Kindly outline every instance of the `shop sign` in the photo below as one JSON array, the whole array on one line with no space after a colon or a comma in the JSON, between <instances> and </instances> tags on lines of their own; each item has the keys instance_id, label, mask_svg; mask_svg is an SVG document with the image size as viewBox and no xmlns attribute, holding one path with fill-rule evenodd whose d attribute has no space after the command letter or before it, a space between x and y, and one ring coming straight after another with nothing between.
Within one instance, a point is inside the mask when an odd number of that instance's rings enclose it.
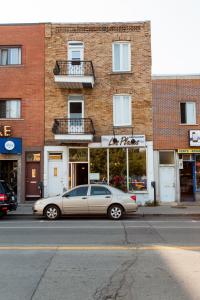
<instances>
[{"instance_id":1,"label":"shop sign","mask_svg":"<svg viewBox=\"0 0 200 300\"><path fill-rule=\"evenodd\" d=\"M4 125L0 125L0 137L6 137L11 136L12 132L11 130L11 126Z\"/></svg>"},{"instance_id":2,"label":"shop sign","mask_svg":"<svg viewBox=\"0 0 200 300\"><path fill-rule=\"evenodd\" d=\"M101 140L102 144L102 147L145 147L145 135L116 135L114 136L102 136Z\"/></svg>"},{"instance_id":3,"label":"shop sign","mask_svg":"<svg viewBox=\"0 0 200 300\"><path fill-rule=\"evenodd\" d=\"M22 152L22 142L21 138L1 138L0 141L0 153L3 154L21 154Z\"/></svg>"},{"instance_id":4,"label":"shop sign","mask_svg":"<svg viewBox=\"0 0 200 300\"><path fill-rule=\"evenodd\" d=\"M90 173L89 175L89 179L92 180L100 180L100 173Z\"/></svg>"},{"instance_id":5,"label":"shop sign","mask_svg":"<svg viewBox=\"0 0 200 300\"><path fill-rule=\"evenodd\" d=\"M178 149L178 153L181 154L187 154L200 153L200 149Z\"/></svg>"},{"instance_id":6,"label":"shop sign","mask_svg":"<svg viewBox=\"0 0 200 300\"><path fill-rule=\"evenodd\" d=\"M200 146L200 130L190 130L189 133L189 145L192 146Z\"/></svg>"}]
</instances>

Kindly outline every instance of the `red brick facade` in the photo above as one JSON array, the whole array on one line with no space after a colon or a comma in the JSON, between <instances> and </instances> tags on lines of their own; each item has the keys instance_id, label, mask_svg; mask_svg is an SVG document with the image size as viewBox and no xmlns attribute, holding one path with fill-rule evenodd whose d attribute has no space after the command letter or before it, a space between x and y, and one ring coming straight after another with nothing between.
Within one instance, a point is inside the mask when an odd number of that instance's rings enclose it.
<instances>
[{"instance_id":1,"label":"red brick facade","mask_svg":"<svg viewBox=\"0 0 200 300\"><path fill-rule=\"evenodd\" d=\"M158 76L154 76L152 82L153 88L152 92L153 96L153 121L154 143L154 150L188 148L189 147L188 131L192 129L199 129L200 117L200 107L199 103L200 97L200 76ZM196 102L196 116L197 124L193 125L181 124L180 105L181 102L186 102L191 101Z\"/></svg>"},{"instance_id":2,"label":"red brick facade","mask_svg":"<svg viewBox=\"0 0 200 300\"><path fill-rule=\"evenodd\" d=\"M21 64L17 65L0 65L0 101L5 100L16 99L21 100L21 115L19 119L0 119L0 125L8 125L12 127L12 137L22 138L22 145L21 174L20 201L23 201L25 192L25 151L39 151L42 157L44 141L44 52L44 24L15 24L11 25L0 25L0 47L21 47ZM40 169L40 178L42 178L43 169L42 166L43 164L41 160ZM2 160L5 160L4 156L0 155Z\"/></svg>"},{"instance_id":3,"label":"red brick facade","mask_svg":"<svg viewBox=\"0 0 200 300\"><path fill-rule=\"evenodd\" d=\"M11 125L13 130L13 136L22 137L23 139L23 146L28 147L43 146L44 126L44 25L36 25L22 25L0 26L0 46L22 46L22 64L17 66L0 66L0 99L21 99L21 120L13 120L9 121L4 120L0 120L0 124Z\"/></svg>"}]
</instances>

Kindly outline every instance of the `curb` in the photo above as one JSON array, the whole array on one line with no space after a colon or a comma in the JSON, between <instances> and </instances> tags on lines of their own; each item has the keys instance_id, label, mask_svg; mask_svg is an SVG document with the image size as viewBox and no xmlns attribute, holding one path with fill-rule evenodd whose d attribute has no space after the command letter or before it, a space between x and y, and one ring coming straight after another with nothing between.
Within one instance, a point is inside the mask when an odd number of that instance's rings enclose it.
<instances>
[{"instance_id":1,"label":"curb","mask_svg":"<svg viewBox=\"0 0 200 300\"><path fill-rule=\"evenodd\" d=\"M200 217L200 213L190 213L180 214L182 213L174 214L169 214L157 213L153 213L149 214L148 212L148 214L142 213L140 214L136 213L131 216L135 217L133 216L142 217L153 217L151 216L160 217ZM11 215L18 216L24 216L28 217L26 216L39 217L43 217L41 216L35 216L31 213L32 214L28 213L8 213L8 216L13 216ZM129 216L131 215L126 215Z\"/></svg>"}]
</instances>

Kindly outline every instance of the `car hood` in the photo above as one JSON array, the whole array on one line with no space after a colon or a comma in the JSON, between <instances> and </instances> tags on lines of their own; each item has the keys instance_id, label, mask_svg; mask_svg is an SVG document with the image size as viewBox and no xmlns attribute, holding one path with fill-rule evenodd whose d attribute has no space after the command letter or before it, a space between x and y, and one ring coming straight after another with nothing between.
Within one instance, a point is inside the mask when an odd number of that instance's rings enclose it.
<instances>
[{"instance_id":1,"label":"car hood","mask_svg":"<svg viewBox=\"0 0 200 300\"><path fill-rule=\"evenodd\" d=\"M57 196L46 198L42 198L36 201L35 204L39 203L44 205L52 203L56 203L54 204L58 203L58 204L62 202L62 196L60 195L58 196Z\"/></svg>"}]
</instances>

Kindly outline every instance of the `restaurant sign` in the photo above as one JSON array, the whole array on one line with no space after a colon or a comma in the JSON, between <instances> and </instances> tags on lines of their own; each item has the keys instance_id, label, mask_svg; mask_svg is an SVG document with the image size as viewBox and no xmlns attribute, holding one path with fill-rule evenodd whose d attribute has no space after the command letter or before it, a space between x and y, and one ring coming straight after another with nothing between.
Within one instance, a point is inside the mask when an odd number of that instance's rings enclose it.
<instances>
[{"instance_id":1,"label":"restaurant sign","mask_svg":"<svg viewBox=\"0 0 200 300\"><path fill-rule=\"evenodd\" d=\"M7 137L11 136L12 133L11 126L5 125L0 125L0 137Z\"/></svg>"},{"instance_id":2,"label":"restaurant sign","mask_svg":"<svg viewBox=\"0 0 200 300\"><path fill-rule=\"evenodd\" d=\"M102 147L144 147L146 146L145 135L116 135L114 136L102 136L101 139Z\"/></svg>"}]
</instances>

